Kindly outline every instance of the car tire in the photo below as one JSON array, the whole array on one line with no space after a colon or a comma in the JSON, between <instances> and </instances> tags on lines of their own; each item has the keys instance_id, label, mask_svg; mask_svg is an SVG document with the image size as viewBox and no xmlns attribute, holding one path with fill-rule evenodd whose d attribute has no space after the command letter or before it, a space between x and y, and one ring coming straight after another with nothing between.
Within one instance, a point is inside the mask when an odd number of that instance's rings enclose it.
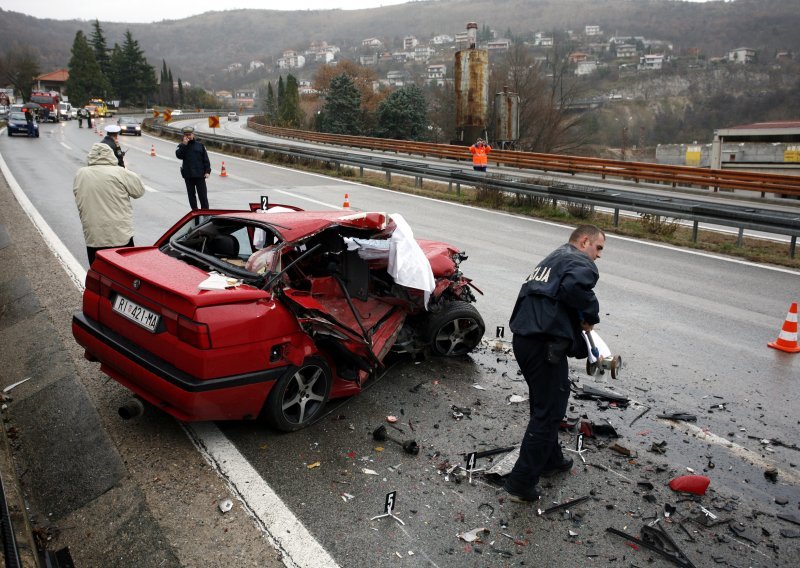
<instances>
[{"instance_id":1,"label":"car tire","mask_svg":"<svg viewBox=\"0 0 800 568\"><path fill-rule=\"evenodd\" d=\"M463 355L473 350L480 342L485 330L485 324L478 310L471 303L460 301L452 301L444 304L440 311L430 314L425 325L425 341L434 355L455 357Z\"/></svg>"},{"instance_id":2,"label":"car tire","mask_svg":"<svg viewBox=\"0 0 800 568\"><path fill-rule=\"evenodd\" d=\"M306 358L301 366L294 371L286 374L278 381L272 389L265 405L265 413L264 417L269 424L280 431L291 432L304 428L320 416L330 394L332 383L332 374L330 368L322 359L316 357Z\"/></svg>"}]
</instances>

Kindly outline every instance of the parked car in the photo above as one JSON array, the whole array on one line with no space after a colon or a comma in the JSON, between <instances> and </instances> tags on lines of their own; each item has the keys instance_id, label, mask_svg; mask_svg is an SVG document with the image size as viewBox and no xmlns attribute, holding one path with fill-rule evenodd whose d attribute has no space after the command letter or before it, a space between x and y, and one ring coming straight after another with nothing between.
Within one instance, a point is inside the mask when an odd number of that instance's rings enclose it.
<instances>
[{"instance_id":1,"label":"parked car","mask_svg":"<svg viewBox=\"0 0 800 568\"><path fill-rule=\"evenodd\" d=\"M24 113L20 111L13 111L9 113L8 119L7 130L9 136L16 134L21 134L28 135L28 130L26 118ZM34 130L34 136L38 138L39 136L39 127L38 122L34 116L33 126Z\"/></svg>"},{"instance_id":2,"label":"parked car","mask_svg":"<svg viewBox=\"0 0 800 568\"><path fill-rule=\"evenodd\" d=\"M138 119L134 117L126 116L118 118L117 123L121 129L121 134L129 134L139 136L141 136L141 125Z\"/></svg>"},{"instance_id":3,"label":"parked car","mask_svg":"<svg viewBox=\"0 0 800 568\"><path fill-rule=\"evenodd\" d=\"M295 207L273 205L266 211L191 211L151 246L101 250L87 274L82 311L73 315L72 332L90 360L101 362L101 370L146 401L183 421L264 419L278 430L295 431L319 418L328 399L354 395L380 372L390 351L417 354L427 351L444 356L462 356L480 343L486 325L474 305L473 284L459 269L466 255L444 242L415 240L402 216L374 212L330 211L304 211Z\"/></svg>"},{"instance_id":4,"label":"parked car","mask_svg":"<svg viewBox=\"0 0 800 568\"><path fill-rule=\"evenodd\" d=\"M174 116L182 115L183 113L184 112L180 109L176 109L171 111L171 115Z\"/></svg>"},{"instance_id":5,"label":"parked car","mask_svg":"<svg viewBox=\"0 0 800 568\"><path fill-rule=\"evenodd\" d=\"M237 121L240 119L239 118L236 112L229 112L227 116L227 120L230 121Z\"/></svg>"},{"instance_id":6,"label":"parked car","mask_svg":"<svg viewBox=\"0 0 800 568\"><path fill-rule=\"evenodd\" d=\"M70 110L70 115L71 119L77 119L78 115L78 108L73 106Z\"/></svg>"},{"instance_id":7,"label":"parked car","mask_svg":"<svg viewBox=\"0 0 800 568\"><path fill-rule=\"evenodd\" d=\"M61 120L70 120L73 118L72 113L72 105L67 102L59 102L59 116Z\"/></svg>"}]
</instances>

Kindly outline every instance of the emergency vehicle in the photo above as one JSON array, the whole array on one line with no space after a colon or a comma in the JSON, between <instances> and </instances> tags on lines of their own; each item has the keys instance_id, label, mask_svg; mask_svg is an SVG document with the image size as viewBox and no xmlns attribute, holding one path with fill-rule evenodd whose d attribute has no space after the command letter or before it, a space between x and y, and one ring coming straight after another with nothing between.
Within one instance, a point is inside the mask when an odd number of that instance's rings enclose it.
<instances>
[{"instance_id":1,"label":"emergency vehicle","mask_svg":"<svg viewBox=\"0 0 800 568\"><path fill-rule=\"evenodd\" d=\"M44 117L47 116L49 121L56 122L60 121L60 111L59 107L60 99L60 93L56 91L33 91L30 98L30 102L37 103L42 107L40 113L41 120L44 121ZM47 113L44 112L46 108Z\"/></svg>"}]
</instances>

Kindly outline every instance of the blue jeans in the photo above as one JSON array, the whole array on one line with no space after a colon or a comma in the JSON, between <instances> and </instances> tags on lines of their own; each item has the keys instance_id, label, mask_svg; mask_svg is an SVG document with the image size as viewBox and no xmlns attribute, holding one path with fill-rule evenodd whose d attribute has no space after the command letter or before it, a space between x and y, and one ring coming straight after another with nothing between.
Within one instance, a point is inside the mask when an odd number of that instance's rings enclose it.
<instances>
[{"instance_id":1,"label":"blue jeans","mask_svg":"<svg viewBox=\"0 0 800 568\"><path fill-rule=\"evenodd\" d=\"M513 340L514 353L529 388L530 400L530 419L522 441L519 457L507 479L514 485L521 488L532 487L538 482L540 474L544 471L558 466L564 458L558 440L558 434L561 421L566 412L570 395L567 356L563 355L556 364L547 363L547 338L540 336L527 336L514 335Z\"/></svg>"}]
</instances>

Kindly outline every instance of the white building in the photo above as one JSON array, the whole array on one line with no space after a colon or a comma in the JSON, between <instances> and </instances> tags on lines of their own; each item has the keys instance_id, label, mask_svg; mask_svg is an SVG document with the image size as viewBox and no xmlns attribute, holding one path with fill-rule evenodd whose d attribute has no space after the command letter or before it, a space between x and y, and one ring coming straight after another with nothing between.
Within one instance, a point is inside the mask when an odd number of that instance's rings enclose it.
<instances>
[{"instance_id":1,"label":"white building","mask_svg":"<svg viewBox=\"0 0 800 568\"><path fill-rule=\"evenodd\" d=\"M510 46L510 40L503 38L494 39L487 42L486 47L488 51L507 51Z\"/></svg>"},{"instance_id":2,"label":"white building","mask_svg":"<svg viewBox=\"0 0 800 568\"><path fill-rule=\"evenodd\" d=\"M433 37L431 43L438 45L453 43L454 39L451 35L441 34Z\"/></svg>"},{"instance_id":3,"label":"white building","mask_svg":"<svg viewBox=\"0 0 800 568\"><path fill-rule=\"evenodd\" d=\"M375 38L369 38L362 40L361 45L365 48L378 48L376 49L382 48L383 44L379 39Z\"/></svg>"},{"instance_id":4,"label":"white building","mask_svg":"<svg viewBox=\"0 0 800 568\"><path fill-rule=\"evenodd\" d=\"M264 62L254 60L249 63L248 68L248 72L252 72L256 70L257 69L264 68L265 66Z\"/></svg>"},{"instance_id":5,"label":"white building","mask_svg":"<svg viewBox=\"0 0 800 568\"><path fill-rule=\"evenodd\" d=\"M640 60L639 68L646 70L658 70L662 69L664 61L664 54L649 54L643 56Z\"/></svg>"},{"instance_id":6,"label":"white building","mask_svg":"<svg viewBox=\"0 0 800 568\"><path fill-rule=\"evenodd\" d=\"M598 67L598 62L595 60L586 60L578 62L575 71L575 75L582 76L589 75L597 71Z\"/></svg>"},{"instance_id":7,"label":"white building","mask_svg":"<svg viewBox=\"0 0 800 568\"><path fill-rule=\"evenodd\" d=\"M586 26L585 27L585 32L584 32L586 36L597 36L602 35L602 32L599 25L588 25Z\"/></svg>"},{"instance_id":8,"label":"white building","mask_svg":"<svg viewBox=\"0 0 800 568\"><path fill-rule=\"evenodd\" d=\"M419 45L414 48L414 60L418 62L426 62L435 54L434 49L428 46L419 46Z\"/></svg>"},{"instance_id":9,"label":"white building","mask_svg":"<svg viewBox=\"0 0 800 568\"><path fill-rule=\"evenodd\" d=\"M446 65L442 64L432 64L427 66L427 78L429 82L432 82L440 85L444 83L444 78L445 80L447 70Z\"/></svg>"},{"instance_id":10,"label":"white building","mask_svg":"<svg viewBox=\"0 0 800 568\"><path fill-rule=\"evenodd\" d=\"M412 36L406 36L403 40L403 51L413 51L418 44L419 43L416 37Z\"/></svg>"},{"instance_id":11,"label":"white building","mask_svg":"<svg viewBox=\"0 0 800 568\"><path fill-rule=\"evenodd\" d=\"M277 60L278 67L281 69L303 68L305 64L305 58L303 55L299 55L295 50L287 50L283 52L283 56Z\"/></svg>"},{"instance_id":12,"label":"white building","mask_svg":"<svg viewBox=\"0 0 800 568\"><path fill-rule=\"evenodd\" d=\"M747 64L755 62L756 51L753 48L741 47L730 51L727 56L728 61L741 64Z\"/></svg>"},{"instance_id":13,"label":"white building","mask_svg":"<svg viewBox=\"0 0 800 568\"><path fill-rule=\"evenodd\" d=\"M619 58L630 58L637 57L638 51L636 45L628 44L617 44L616 47L616 56Z\"/></svg>"}]
</instances>

